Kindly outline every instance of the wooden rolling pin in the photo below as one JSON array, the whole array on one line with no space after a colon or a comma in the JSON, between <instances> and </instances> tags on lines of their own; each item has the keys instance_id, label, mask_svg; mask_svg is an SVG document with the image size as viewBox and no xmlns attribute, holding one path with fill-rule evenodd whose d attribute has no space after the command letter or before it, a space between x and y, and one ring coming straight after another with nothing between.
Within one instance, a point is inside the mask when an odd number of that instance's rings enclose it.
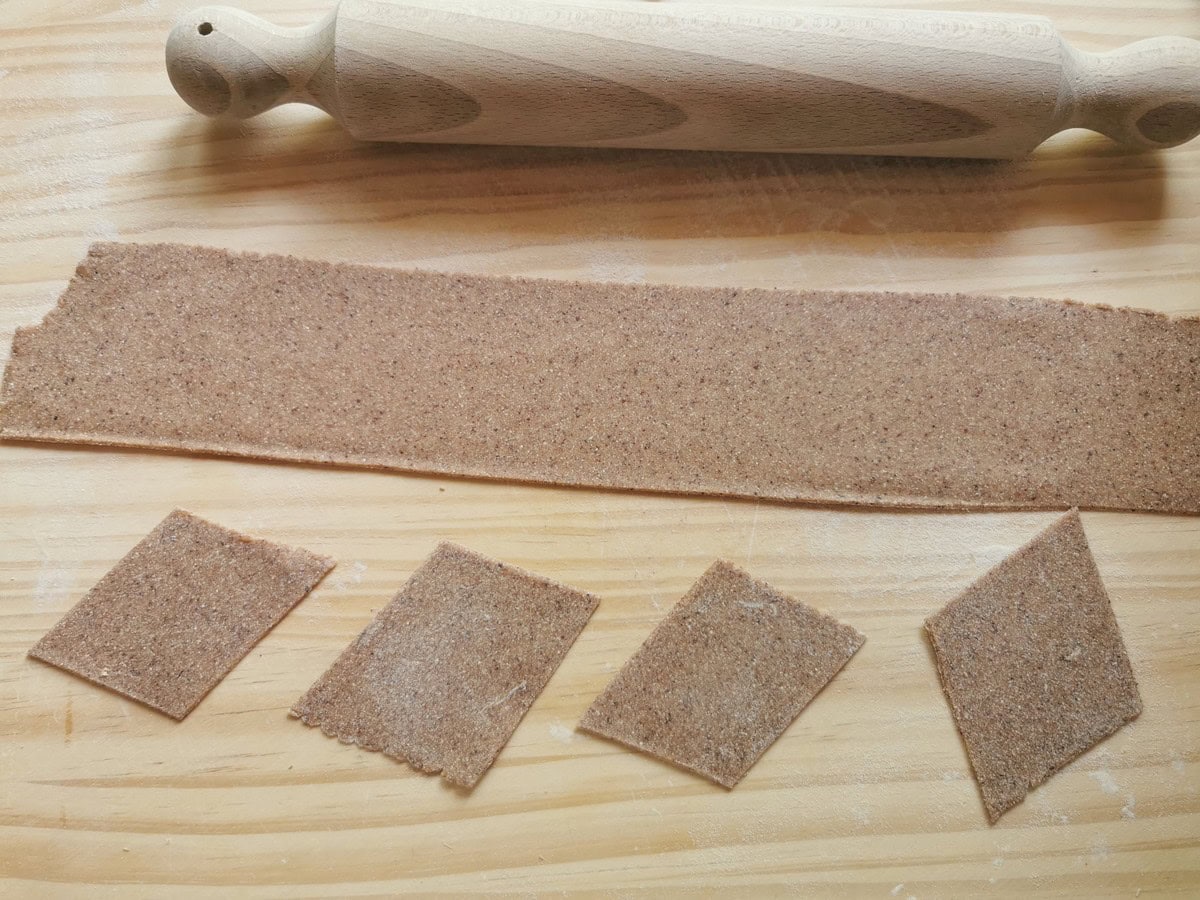
<instances>
[{"instance_id":1,"label":"wooden rolling pin","mask_svg":"<svg viewBox=\"0 0 1200 900\"><path fill-rule=\"evenodd\" d=\"M209 6L184 14L171 31L165 51L169 76L179 95L202 114L245 118L286 102L310 103L330 113L357 138L370 140L1016 158L1065 128L1087 127L1135 148L1165 148L1185 142L1200 132L1200 41L1156 37L1101 55L1072 49L1048 19L1033 16L846 9L770 8L603 0L584 6L549 0L342 0L329 15L307 28L281 28L235 9Z\"/></svg>"}]
</instances>

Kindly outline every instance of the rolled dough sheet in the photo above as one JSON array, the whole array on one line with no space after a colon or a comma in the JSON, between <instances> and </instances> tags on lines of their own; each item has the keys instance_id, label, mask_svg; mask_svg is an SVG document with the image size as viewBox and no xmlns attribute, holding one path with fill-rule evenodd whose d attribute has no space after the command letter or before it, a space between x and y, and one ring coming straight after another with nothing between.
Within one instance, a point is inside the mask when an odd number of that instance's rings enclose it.
<instances>
[{"instance_id":1,"label":"rolled dough sheet","mask_svg":"<svg viewBox=\"0 0 1200 900\"><path fill-rule=\"evenodd\" d=\"M178 719L184 718L283 616L308 594L335 563L304 550L256 540L176 509L124 557L29 652L30 656L68 671Z\"/></svg>"},{"instance_id":2,"label":"rolled dough sheet","mask_svg":"<svg viewBox=\"0 0 1200 900\"><path fill-rule=\"evenodd\" d=\"M12 438L134 446L538 482L819 502L957 508L1097 508L1200 512L1200 320L1044 300L916 294L833 293L592 284L400 271L181 246L95 244L55 309L40 326L18 331L3 386L0 435Z\"/></svg>"},{"instance_id":3,"label":"rolled dough sheet","mask_svg":"<svg viewBox=\"0 0 1200 900\"><path fill-rule=\"evenodd\" d=\"M451 783L471 788L490 767L595 610L599 599L452 545L443 543L295 706L291 714L335 738L409 762L416 770L441 774Z\"/></svg>"},{"instance_id":4,"label":"rolled dough sheet","mask_svg":"<svg viewBox=\"0 0 1200 900\"><path fill-rule=\"evenodd\" d=\"M585 730L651 754L732 788L863 644L865 638L854 629L780 592L724 561L715 563L693 586L588 709L579 725Z\"/></svg>"},{"instance_id":5,"label":"rolled dough sheet","mask_svg":"<svg viewBox=\"0 0 1200 900\"><path fill-rule=\"evenodd\" d=\"M925 623L935 654L939 675L977 780L989 819L992 823L1060 769L1140 714L1143 705L1114 613L1091 554L1078 513L1074 510L992 569Z\"/></svg>"}]
</instances>

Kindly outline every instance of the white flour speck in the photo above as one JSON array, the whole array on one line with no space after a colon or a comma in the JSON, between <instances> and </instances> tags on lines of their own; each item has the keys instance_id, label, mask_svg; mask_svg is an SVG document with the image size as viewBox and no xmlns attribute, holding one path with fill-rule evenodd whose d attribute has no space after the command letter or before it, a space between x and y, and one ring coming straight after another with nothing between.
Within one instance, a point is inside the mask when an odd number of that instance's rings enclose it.
<instances>
[{"instance_id":1,"label":"white flour speck","mask_svg":"<svg viewBox=\"0 0 1200 900\"><path fill-rule=\"evenodd\" d=\"M116 225L110 220L104 217L100 217L87 231L87 237L89 241L118 241L120 238L120 232Z\"/></svg>"},{"instance_id":2,"label":"white flour speck","mask_svg":"<svg viewBox=\"0 0 1200 900\"><path fill-rule=\"evenodd\" d=\"M67 595L70 585L70 577L67 572L62 569L54 567L44 562L38 573L34 590L35 604L39 610L55 609Z\"/></svg>"},{"instance_id":3,"label":"white flour speck","mask_svg":"<svg viewBox=\"0 0 1200 900\"><path fill-rule=\"evenodd\" d=\"M1097 782L1102 791L1106 794L1116 794L1120 789L1118 784L1109 773L1107 770L1097 770L1099 771L1090 772L1089 776Z\"/></svg>"},{"instance_id":4,"label":"white flour speck","mask_svg":"<svg viewBox=\"0 0 1200 900\"><path fill-rule=\"evenodd\" d=\"M497 697L487 703L483 708L484 711L492 709L505 703L511 699L517 694L526 690L528 686L524 680L515 685L504 694Z\"/></svg>"},{"instance_id":5,"label":"white flour speck","mask_svg":"<svg viewBox=\"0 0 1200 900\"><path fill-rule=\"evenodd\" d=\"M367 565L360 560L355 560L349 567L338 567L334 569L331 585L335 590L346 591L351 587L361 583L368 569Z\"/></svg>"},{"instance_id":6,"label":"white flour speck","mask_svg":"<svg viewBox=\"0 0 1200 900\"><path fill-rule=\"evenodd\" d=\"M989 544L973 550L971 554L974 565L982 571L992 568L1013 552L1013 548L1007 545Z\"/></svg>"},{"instance_id":7,"label":"white flour speck","mask_svg":"<svg viewBox=\"0 0 1200 900\"><path fill-rule=\"evenodd\" d=\"M1122 817L1126 819L1135 819L1136 817L1135 809L1136 801L1135 797L1131 794L1126 794L1126 803L1122 808L1120 812Z\"/></svg>"},{"instance_id":8,"label":"white flour speck","mask_svg":"<svg viewBox=\"0 0 1200 900\"><path fill-rule=\"evenodd\" d=\"M622 245L610 245L593 249L591 254L589 273L595 280L610 282L631 283L645 283L647 274L644 262Z\"/></svg>"},{"instance_id":9,"label":"white flour speck","mask_svg":"<svg viewBox=\"0 0 1200 900\"><path fill-rule=\"evenodd\" d=\"M897 896L904 887L904 883L898 883L892 888L890 892L891 896Z\"/></svg>"},{"instance_id":10,"label":"white flour speck","mask_svg":"<svg viewBox=\"0 0 1200 900\"><path fill-rule=\"evenodd\" d=\"M41 541L35 538L41 561L34 588L34 600L38 611L53 609L61 605L68 593L71 585L71 576L67 571L53 564Z\"/></svg>"},{"instance_id":11,"label":"white flour speck","mask_svg":"<svg viewBox=\"0 0 1200 900\"><path fill-rule=\"evenodd\" d=\"M570 743L574 738L574 732L560 722L554 722L548 728L550 736L564 744Z\"/></svg>"}]
</instances>

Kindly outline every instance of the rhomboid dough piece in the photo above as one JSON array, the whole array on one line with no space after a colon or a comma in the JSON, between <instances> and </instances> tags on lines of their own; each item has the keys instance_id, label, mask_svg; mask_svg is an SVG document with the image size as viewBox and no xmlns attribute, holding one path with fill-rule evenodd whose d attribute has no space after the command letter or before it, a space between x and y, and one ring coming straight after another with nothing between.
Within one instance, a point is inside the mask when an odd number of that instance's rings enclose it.
<instances>
[{"instance_id":1,"label":"rhomboid dough piece","mask_svg":"<svg viewBox=\"0 0 1200 900\"><path fill-rule=\"evenodd\" d=\"M333 560L309 552L248 537L176 509L124 557L29 652L30 656L68 671L178 719L183 719L284 615L306 596L333 566Z\"/></svg>"},{"instance_id":2,"label":"rhomboid dough piece","mask_svg":"<svg viewBox=\"0 0 1200 900\"><path fill-rule=\"evenodd\" d=\"M866 640L858 631L782 593L722 560L699 579L586 712L580 724L583 729L653 755L732 788Z\"/></svg>"},{"instance_id":3,"label":"rhomboid dough piece","mask_svg":"<svg viewBox=\"0 0 1200 900\"><path fill-rule=\"evenodd\" d=\"M450 544L442 544L294 707L291 714L341 740L409 762L416 770L441 774L449 782L469 788L488 770L595 610L599 599Z\"/></svg>"},{"instance_id":4,"label":"rhomboid dough piece","mask_svg":"<svg viewBox=\"0 0 1200 900\"><path fill-rule=\"evenodd\" d=\"M926 628L934 650L939 675L980 789L989 821L993 823L1056 772L1141 713L1142 702L1113 610L1089 549L1077 510L1071 512L993 568L927 621Z\"/></svg>"}]
</instances>

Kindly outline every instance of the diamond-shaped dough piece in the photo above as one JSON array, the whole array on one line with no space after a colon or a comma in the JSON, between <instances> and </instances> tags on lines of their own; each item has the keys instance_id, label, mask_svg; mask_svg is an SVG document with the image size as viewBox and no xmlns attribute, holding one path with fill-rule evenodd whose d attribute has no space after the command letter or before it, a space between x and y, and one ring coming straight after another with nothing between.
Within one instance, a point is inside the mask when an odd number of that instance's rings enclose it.
<instances>
[{"instance_id":1,"label":"diamond-shaped dough piece","mask_svg":"<svg viewBox=\"0 0 1200 900\"><path fill-rule=\"evenodd\" d=\"M988 819L993 823L1049 777L1135 717L1143 710L1139 692L1114 613L1089 549L1077 510L1071 512L993 568L927 621L926 626L935 654L939 675L981 791Z\"/></svg>"},{"instance_id":2,"label":"diamond-shaped dough piece","mask_svg":"<svg viewBox=\"0 0 1200 900\"><path fill-rule=\"evenodd\" d=\"M722 560L714 564L692 587L586 712L579 725L585 730L651 754L732 788L861 646L865 638L854 629L782 593Z\"/></svg>"},{"instance_id":3,"label":"diamond-shaped dough piece","mask_svg":"<svg viewBox=\"0 0 1200 900\"><path fill-rule=\"evenodd\" d=\"M177 719L183 719L287 612L309 593L334 564L333 560L302 550L248 537L176 509L108 572L29 652L30 656L73 673Z\"/></svg>"},{"instance_id":4,"label":"diamond-shaped dough piece","mask_svg":"<svg viewBox=\"0 0 1200 900\"><path fill-rule=\"evenodd\" d=\"M599 599L450 544L442 544L294 707L292 715L338 739L403 760L425 773L441 772L446 781L471 788L489 768L594 612Z\"/></svg>"}]
</instances>

